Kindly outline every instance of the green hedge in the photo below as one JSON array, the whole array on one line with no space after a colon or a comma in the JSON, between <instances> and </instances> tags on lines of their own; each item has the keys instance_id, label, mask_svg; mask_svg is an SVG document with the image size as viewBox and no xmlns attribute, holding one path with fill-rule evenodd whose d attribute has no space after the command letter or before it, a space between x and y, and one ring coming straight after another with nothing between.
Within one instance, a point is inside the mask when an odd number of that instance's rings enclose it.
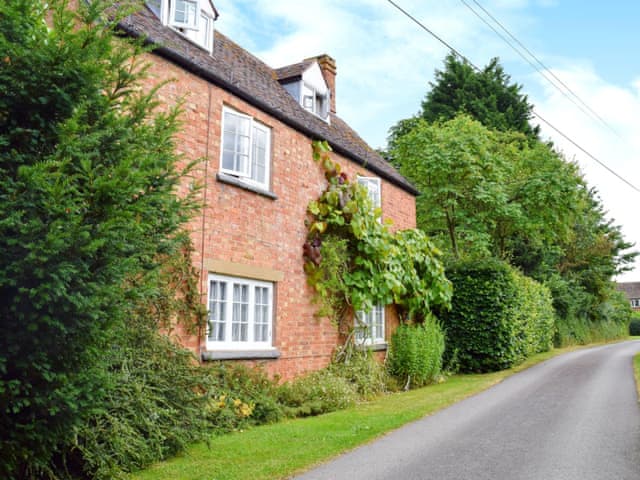
<instances>
[{"instance_id":1,"label":"green hedge","mask_svg":"<svg viewBox=\"0 0 640 480\"><path fill-rule=\"evenodd\" d=\"M447 276L454 286L454 292L451 311L442 314L447 340L446 358L456 362L462 371L493 371L509 368L533 353L548 350L552 345L554 329L554 312L550 293L547 288L518 272L507 264L494 259L461 262L448 266Z\"/></svg>"},{"instance_id":2,"label":"green hedge","mask_svg":"<svg viewBox=\"0 0 640 480\"><path fill-rule=\"evenodd\" d=\"M514 271L514 279L518 288L520 303L518 309L519 314L523 317L520 321L524 324L525 332L523 353L527 357L533 354L550 350L553 346L555 327L555 315L552 296L548 288L536 281Z\"/></svg>"}]
</instances>

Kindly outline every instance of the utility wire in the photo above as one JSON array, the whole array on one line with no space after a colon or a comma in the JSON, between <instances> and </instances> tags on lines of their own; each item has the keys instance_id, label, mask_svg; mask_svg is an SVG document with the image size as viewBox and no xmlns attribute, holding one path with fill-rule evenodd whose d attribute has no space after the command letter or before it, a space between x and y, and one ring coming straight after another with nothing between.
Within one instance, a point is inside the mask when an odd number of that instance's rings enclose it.
<instances>
[{"instance_id":1,"label":"utility wire","mask_svg":"<svg viewBox=\"0 0 640 480\"><path fill-rule=\"evenodd\" d=\"M472 7L464 0L460 0L474 15L486 25L500 38L516 52L522 59L528 63L555 88L564 96L583 112L584 114L593 118L599 118L597 115L595 116L583 107L573 98L568 95L565 91L561 89L537 66L518 49L502 34L490 23Z\"/></svg>"},{"instance_id":2,"label":"utility wire","mask_svg":"<svg viewBox=\"0 0 640 480\"><path fill-rule=\"evenodd\" d=\"M640 193L640 189L609 167L602 161L588 151L550 122L544 118L533 109L531 113L544 123L551 128L590 158L594 160L617 178L626 184L634 190ZM472 62L460 52L432 31L416 18L392 0L386 0L392 5L415 23L422 29L435 38L457 56L466 62L477 71L481 73L481 69Z\"/></svg>"},{"instance_id":3,"label":"utility wire","mask_svg":"<svg viewBox=\"0 0 640 480\"><path fill-rule=\"evenodd\" d=\"M460 0L468 9L490 28L522 58L528 63L555 88L564 96L580 109L584 113L598 120L611 131L619 137L622 138L616 130L601 116L585 102L565 83L533 53L516 37L494 16L476 0L472 0L475 5L479 8L515 42L523 50L539 65L537 66L518 49L503 35L492 25L464 0ZM555 80L551 80L546 73L547 73ZM558 86L558 84L564 88L564 90Z\"/></svg>"}]
</instances>

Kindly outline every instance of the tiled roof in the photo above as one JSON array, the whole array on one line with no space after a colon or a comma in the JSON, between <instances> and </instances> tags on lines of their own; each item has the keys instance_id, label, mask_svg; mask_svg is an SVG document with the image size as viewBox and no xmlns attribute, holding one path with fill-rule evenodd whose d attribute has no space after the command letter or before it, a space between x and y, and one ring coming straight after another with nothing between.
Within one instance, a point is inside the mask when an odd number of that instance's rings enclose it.
<instances>
[{"instance_id":1,"label":"tiled roof","mask_svg":"<svg viewBox=\"0 0 640 480\"><path fill-rule=\"evenodd\" d=\"M274 71L278 80L281 80L301 77L302 75L312 63L312 61L305 61L294 64L278 68L277 67Z\"/></svg>"},{"instance_id":2,"label":"tiled roof","mask_svg":"<svg viewBox=\"0 0 640 480\"><path fill-rule=\"evenodd\" d=\"M640 299L640 282L622 282L617 284L618 289L626 294L629 299Z\"/></svg>"},{"instance_id":3,"label":"tiled roof","mask_svg":"<svg viewBox=\"0 0 640 480\"><path fill-rule=\"evenodd\" d=\"M170 28L163 26L157 17L148 9L144 8L120 23L120 27L128 34L138 37L145 37L154 47L154 53L166 58L217 85L280 120L291 127L314 139L327 140L334 151L362 165L374 173L414 195L420 194L415 187L360 138L357 133L333 113L328 123L303 109L278 82L279 74L260 60L223 35L216 31L213 51L211 55ZM286 74L306 63L302 62L293 66L283 67L281 74Z\"/></svg>"}]
</instances>

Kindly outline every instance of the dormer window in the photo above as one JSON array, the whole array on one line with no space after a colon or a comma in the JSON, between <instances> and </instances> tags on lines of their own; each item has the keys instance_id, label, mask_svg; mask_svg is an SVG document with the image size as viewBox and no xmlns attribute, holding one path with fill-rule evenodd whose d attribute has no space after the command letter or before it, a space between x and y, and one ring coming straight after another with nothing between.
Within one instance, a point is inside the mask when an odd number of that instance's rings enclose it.
<instances>
[{"instance_id":1,"label":"dormer window","mask_svg":"<svg viewBox=\"0 0 640 480\"><path fill-rule=\"evenodd\" d=\"M319 117L328 123L330 122L330 111L334 111L331 106L332 98L331 84L328 84L324 77L322 70L316 59L309 59L297 64L287 66L275 70L275 74L283 87L299 104L303 109Z\"/></svg>"},{"instance_id":2,"label":"dormer window","mask_svg":"<svg viewBox=\"0 0 640 480\"><path fill-rule=\"evenodd\" d=\"M163 25L170 26L190 41L211 52L213 48L213 42L214 22L218 16L218 14L211 0L147 0L146 3L149 8L161 21Z\"/></svg>"},{"instance_id":3,"label":"dormer window","mask_svg":"<svg viewBox=\"0 0 640 480\"><path fill-rule=\"evenodd\" d=\"M176 27L194 30L198 30L198 20L200 13L199 2L196 0L174 0L172 3L171 19L172 25Z\"/></svg>"},{"instance_id":4,"label":"dormer window","mask_svg":"<svg viewBox=\"0 0 640 480\"><path fill-rule=\"evenodd\" d=\"M329 91L325 89L326 91L322 92L311 85L303 82L302 91L302 106L307 110L319 116L323 119L327 117L329 109Z\"/></svg>"}]
</instances>

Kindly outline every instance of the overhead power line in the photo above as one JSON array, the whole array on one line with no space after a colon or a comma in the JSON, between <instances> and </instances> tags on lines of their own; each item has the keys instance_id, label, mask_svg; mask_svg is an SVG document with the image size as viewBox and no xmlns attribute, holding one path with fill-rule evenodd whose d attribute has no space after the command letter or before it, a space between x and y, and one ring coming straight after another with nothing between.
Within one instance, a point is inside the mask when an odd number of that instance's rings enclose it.
<instances>
[{"instance_id":1,"label":"overhead power line","mask_svg":"<svg viewBox=\"0 0 640 480\"><path fill-rule=\"evenodd\" d=\"M557 127L544 118L533 109L531 113L585 154L600 165L617 178L637 192L640 192L640 189L615 171L598 158L583 147ZM458 57L466 62L479 73L482 70L460 52L439 36L427 27L420 21L392 0L386 0L404 15L445 46Z\"/></svg>"},{"instance_id":2,"label":"overhead power line","mask_svg":"<svg viewBox=\"0 0 640 480\"><path fill-rule=\"evenodd\" d=\"M466 7L519 55L524 60L530 65L548 82L557 90L577 107L586 115L597 120L615 134L620 137L619 133L600 115L593 109L549 68L516 37L494 16L476 0L472 0L475 5L488 17L518 45L530 58L528 58L508 39L503 35L465 0L460 0ZM534 60L537 64L533 63Z\"/></svg>"}]
</instances>

